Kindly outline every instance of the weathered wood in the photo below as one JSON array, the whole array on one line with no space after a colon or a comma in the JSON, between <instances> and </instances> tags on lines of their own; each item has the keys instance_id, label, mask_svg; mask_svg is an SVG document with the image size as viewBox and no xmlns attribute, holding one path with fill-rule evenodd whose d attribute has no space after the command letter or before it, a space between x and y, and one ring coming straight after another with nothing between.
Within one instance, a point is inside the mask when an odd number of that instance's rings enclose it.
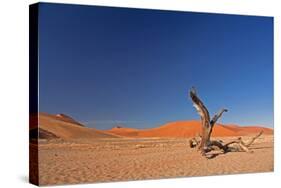
<instances>
[{"instance_id":1,"label":"weathered wood","mask_svg":"<svg viewBox=\"0 0 281 188\"><path fill-rule=\"evenodd\" d=\"M189 144L190 148L192 148L196 147L199 143L195 138L193 138L189 140Z\"/></svg>"},{"instance_id":2,"label":"weathered wood","mask_svg":"<svg viewBox=\"0 0 281 188\"><path fill-rule=\"evenodd\" d=\"M199 147L201 150L202 155L205 155L205 151L207 148L210 140L210 136L209 134L211 131L212 127L210 123L210 117L209 113L207 109L203 103L199 98L197 95L195 88L193 87L190 91L190 96L193 102L193 105L197 111L201 118L202 128L201 137L202 135L201 141Z\"/></svg>"},{"instance_id":3,"label":"weathered wood","mask_svg":"<svg viewBox=\"0 0 281 188\"><path fill-rule=\"evenodd\" d=\"M251 152L250 148L249 147L258 137L262 135L262 130L259 134L252 138L246 143L243 141L241 137L237 138L237 140L232 141L225 144L221 141L215 140L211 140L211 136L213 128L218 120L222 117L223 113L229 111L226 109L222 109L210 119L209 111L197 95L197 93L194 87L193 86L189 93L194 106L198 113L201 119L202 129L201 133L200 140L195 139L197 138L192 138L189 142L191 148L198 147L198 150L200 150L202 155L206 157L206 153L210 152L216 148L218 148L224 152L224 153L232 151L238 151ZM230 145L236 144L236 148L238 149L236 149Z\"/></svg>"},{"instance_id":4,"label":"weathered wood","mask_svg":"<svg viewBox=\"0 0 281 188\"><path fill-rule=\"evenodd\" d=\"M216 140L212 140L209 142L209 146L204 150L205 152L206 153L215 149L213 148L216 147L222 150L223 150L224 153L229 152L242 152L240 151L249 152L253 152L249 148L254 142L256 139L262 135L263 131L260 131L256 136L252 137L248 143L246 143L241 139L243 138L239 137L235 140L228 142L224 144L222 141ZM194 148L198 146L199 145L201 140L197 140L196 138L192 138L189 142L192 143L192 147L191 146L189 147ZM233 145L237 147L235 147L231 146Z\"/></svg>"},{"instance_id":5,"label":"weathered wood","mask_svg":"<svg viewBox=\"0 0 281 188\"><path fill-rule=\"evenodd\" d=\"M193 104L201 118L202 128L202 133L201 131L202 138L200 143L199 148L201 151L202 155L205 155L206 151L207 151L210 144L210 139L213 128L215 124L225 111L226 113L227 111L227 109L223 109L218 112L218 113L214 115L214 116L211 121L210 118L210 116L207 108L206 107L197 95L197 93L194 87L192 87L192 89L190 91L190 96L192 100Z\"/></svg>"},{"instance_id":6,"label":"weathered wood","mask_svg":"<svg viewBox=\"0 0 281 188\"><path fill-rule=\"evenodd\" d=\"M221 109L218 113L214 115L214 116L210 122L211 127L208 134L209 139L210 139L213 128L215 124L218 120L223 114L223 113L229 111L226 109Z\"/></svg>"},{"instance_id":7,"label":"weathered wood","mask_svg":"<svg viewBox=\"0 0 281 188\"><path fill-rule=\"evenodd\" d=\"M248 141L248 143L244 144L248 147L259 137L263 134L263 131L260 131L260 133L254 137L250 139L252 140Z\"/></svg>"}]
</instances>

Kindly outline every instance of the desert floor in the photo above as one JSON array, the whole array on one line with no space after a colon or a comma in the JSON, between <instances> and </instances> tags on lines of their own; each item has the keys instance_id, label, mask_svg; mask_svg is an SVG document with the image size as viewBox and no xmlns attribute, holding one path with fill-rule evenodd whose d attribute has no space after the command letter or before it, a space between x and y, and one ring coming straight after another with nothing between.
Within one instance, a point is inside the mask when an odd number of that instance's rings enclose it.
<instances>
[{"instance_id":1,"label":"desert floor","mask_svg":"<svg viewBox=\"0 0 281 188\"><path fill-rule=\"evenodd\" d=\"M39 185L84 183L93 182L119 181L147 179L153 179L179 177L201 176L212 175L241 173L264 172L273 171L274 166L273 151L273 135L263 135L255 141L251 148L254 153L236 152L231 152L224 154L219 153L213 159L207 159L201 156L197 150L189 148L188 139L176 139L160 138L138 139L112 138L108 139L79 139L67 141L59 140L40 140L39 145ZM230 137L220 139L224 141L235 139ZM35 150L37 146L31 144L31 149ZM247 136L242 138L247 140Z\"/></svg>"}]
</instances>

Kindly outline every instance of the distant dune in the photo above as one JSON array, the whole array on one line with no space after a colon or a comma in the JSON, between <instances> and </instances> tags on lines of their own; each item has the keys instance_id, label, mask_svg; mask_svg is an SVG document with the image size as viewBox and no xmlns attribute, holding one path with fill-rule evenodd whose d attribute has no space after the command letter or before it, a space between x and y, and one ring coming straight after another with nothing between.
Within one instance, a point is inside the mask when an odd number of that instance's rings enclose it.
<instances>
[{"instance_id":1,"label":"distant dune","mask_svg":"<svg viewBox=\"0 0 281 188\"><path fill-rule=\"evenodd\" d=\"M50 139L54 138L71 139L81 138L85 139L90 138L116 138L120 137L120 136L112 134L113 133L106 132L92 128L88 128L83 125L72 118L66 115L60 114L54 115L43 113L39 113L39 130L36 126L35 118L31 118L31 137L36 138L36 134L38 134L39 138Z\"/></svg>"},{"instance_id":2,"label":"distant dune","mask_svg":"<svg viewBox=\"0 0 281 188\"><path fill-rule=\"evenodd\" d=\"M127 137L134 137L138 138L143 137L191 137L195 136L201 132L201 125L200 121L197 121L187 121L171 122L159 127L148 129L142 129L144 130L138 129L126 128L121 126L115 127L107 131L107 132ZM250 126L244 127L236 125L226 125L216 124L213 130L212 136L220 137L231 136L241 136L246 135L255 134L262 130L263 130L264 134L274 134L272 129L259 126Z\"/></svg>"},{"instance_id":3,"label":"distant dune","mask_svg":"<svg viewBox=\"0 0 281 188\"><path fill-rule=\"evenodd\" d=\"M98 130L94 128L88 128L71 117L63 114L59 114L53 115L45 113L39 113L39 128L37 128L37 123L36 116L31 116L30 121L30 132L31 138L37 138L38 135L39 138L46 139L61 138L66 140L69 139L76 139L78 138L83 139L108 138L116 138L125 137L134 138L157 137L164 137L175 138L192 137L200 134L201 130L201 125L200 121L192 120L194 121L183 121L171 122L161 126L155 128L147 129L141 129L127 128L121 125L115 127L109 130ZM255 134L262 130L263 130L264 134L273 134L273 129L267 128L260 126L249 126L227 125L216 124L213 130L212 136L220 137L233 136L242 136L246 135Z\"/></svg>"},{"instance_id":4,"label":"distant dune","mask_svg":"<svg viewBox=\"0 0 281 188\"><path fill-rule=\"evenodd\" d=\"M129 137L138 137L139 135L140 130L138 129L131 128L127 128L122 126L117 126L113 128L107 131L107 132L122 136Z\"/></svg>"}]
</instances>

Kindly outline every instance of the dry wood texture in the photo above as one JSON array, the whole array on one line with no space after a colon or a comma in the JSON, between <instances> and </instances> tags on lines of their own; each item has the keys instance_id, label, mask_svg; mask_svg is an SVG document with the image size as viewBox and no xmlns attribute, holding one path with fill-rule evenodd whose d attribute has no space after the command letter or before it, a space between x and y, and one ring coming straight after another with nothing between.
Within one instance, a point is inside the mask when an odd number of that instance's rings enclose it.
<instances>
[{"instance_id":1,"label":"dry wood texture","mask_svg":"<svg viewBox=\"0 0 281 188\"><path fill-rule=\"evenodd\" d=\"M218 148L219 149L223 151L224 153L232 151L236 151L253 152L251 151L250 151L249 147L258 137L262 135L263 131L262 130L259 134L252 138L246 143L243 141L241 137L237 138L237 140L234 140L227 143L223 143L222 141L218 140L211 140L211 136L213 128L218 120L222 117L223 113L229 111L226 109L222 109L210 119L209 111L203 103L198 96L196 91L194 87L193 86L189 93L194 106L199 114L201 119L202 129L201 134L199 138L192 138L189 142L189 144L191 148L198 147L198 150L200 150L203 156L207 156L206 153L207 153Z\"/></svg>"}]
</instances>

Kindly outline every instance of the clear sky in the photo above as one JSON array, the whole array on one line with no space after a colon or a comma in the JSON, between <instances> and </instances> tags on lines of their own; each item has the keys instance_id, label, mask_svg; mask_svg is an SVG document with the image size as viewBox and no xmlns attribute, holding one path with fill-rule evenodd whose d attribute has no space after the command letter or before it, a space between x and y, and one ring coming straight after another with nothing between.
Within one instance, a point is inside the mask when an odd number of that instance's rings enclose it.
<instances>
[{"instance_id":1,"label":"clear sky","mask_svg":"<svg viewBox=\"0 0 281 188\"><path fill-rule=\"evenodd\" d=\"M196 87L200 96L212 115L222 107L228 108L229 112L225 113L220 122L244 125L260 125L273 127L273 18L269 17L244 16L217 14L202 14L198 13L101 7L55 4L42 4L39 9L39 30L40 112L63 113L69 115L91 127L95 127L99 129L108 129L118 124L122 124L128 127L145 128L155 127L170 121L200 119L193 106L188 96L188 91L192 85Z\"/></svg>"}]
</instances>

